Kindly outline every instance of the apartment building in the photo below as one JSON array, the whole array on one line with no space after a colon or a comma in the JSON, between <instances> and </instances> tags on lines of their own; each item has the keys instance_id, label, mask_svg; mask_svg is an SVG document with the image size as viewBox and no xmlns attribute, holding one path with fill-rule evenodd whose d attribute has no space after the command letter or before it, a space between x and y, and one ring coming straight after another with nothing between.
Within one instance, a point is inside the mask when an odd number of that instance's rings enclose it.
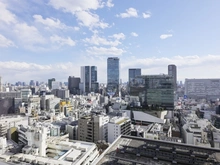
<instances>
[{"instance_id":1,"label":"apartment building","mask_svg":"<svg viewBox=\"0 0 220 165\"><path fill-rule=\"evenodd\" d=\"M108 132L107 125L109 121L109 116L101 114L99 115L90 115L82 117L78 120L78 140L80 140L90 142L96 142L100 140L102 140L107 141L108 140L107 137L108 137L107 132Z\"/></svg>"},{"instance_id":2,"label":"apartment building","mask_svg":"<svg viewBox=\"0 0 220 165\"><path fill-rule=\"evenodd\" d=\"M115 141L120 135L131 135L131 122L130 118L126 117L114 116L116 117L111 118L111 119L108 124L108 142L111 143Z\"/></svg>"}]
</instances>

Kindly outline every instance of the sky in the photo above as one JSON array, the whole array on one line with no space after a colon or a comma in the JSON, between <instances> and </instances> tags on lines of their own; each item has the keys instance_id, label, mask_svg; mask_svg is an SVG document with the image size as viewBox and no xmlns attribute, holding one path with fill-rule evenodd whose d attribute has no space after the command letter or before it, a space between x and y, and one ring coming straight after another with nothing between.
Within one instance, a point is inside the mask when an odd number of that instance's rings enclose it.
<instances>
[{"instance_id":1,"label":"sky","mask_svg":"<svg viewBox=\"0 0 220 165\"><path fill-rule=\"evenodd\" d=\"M54 77L58 81L67 82L69 76L80 77L80 66L97 66L98 74L98 81L105 84L107 80L107 57L119 57L120 61L120 77L124 83L128 81L128 68L142 68L142 75L167 74L169 64L175 64L177 67L177 81L183 81L187 78L220 78L220 12L219 8L220 4L220 0L183 0L179 1L175 0L71 0L46 0L42 1L36 0L0 0L0 75L2 78L2 83L13 83L20 81L29 83L30 80L41 81L47 82L48 79Z\"/></svg>"}]
</instances>

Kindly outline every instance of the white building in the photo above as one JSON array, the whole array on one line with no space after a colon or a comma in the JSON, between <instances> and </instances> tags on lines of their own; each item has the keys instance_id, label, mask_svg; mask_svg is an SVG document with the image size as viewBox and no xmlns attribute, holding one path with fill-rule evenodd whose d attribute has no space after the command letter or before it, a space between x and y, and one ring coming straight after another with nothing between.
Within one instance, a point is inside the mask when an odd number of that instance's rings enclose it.
<instances>
[{"instance_id":1,"label":"white building","mask_svg":"<svg viewBox=\"0 0 220 165\"><path fill-rule=\"evenodd\" d=\"M210 124L207 119L199 119L194 121L188 122L182 126L182 131L184 142L188 144L196 145L206 147L211 147L210 143L209 142L207 137L207 133L205 132L204 131L206 127Z\"/></svg>"},{"instance_id":2,"label":"white building","mask_svg":"<svg viewBox=\"0 0 220 165\"><path fill-rule=\"evenodd\" d=\"M131 122L129 118L127 117L120 117L116 116L116 117L111 118L108 124L108 142L111 143L116 139L122 134L123 135L130 135L131 133Z\"/></svg>"},{"instance_id":3,"label":"white building","mask_svg":"<svg viewBox=\"0 0 220 165\"><path fill-rule=\"evenodd\" d=\"M61 82L56 81L52 81L52 86L51 90L56 89L60 89L61 88L60 83Z\"/></svg>"},{"instance_id":4,"label":"white building","mask_svg":"<svg viewBox=\"0 0 220 165\"><path fill-rule=\"evenodd\" d=\"M11 161L16 161L20 163L25 162L33 163L38 164L45 164L45 165L49 163L52 165L86 165L90 164L97 158L98 154L99 154L95 144L93 143L84 142L78 141L73 141L68 139L68 136L56 137L48 137L47 134L47 128L43 126L39 127L29 127L25 133L27 137L28 145L27 145L22 149L22 153L16 154L11 157Z\"/></svg>"},{"instance_id":5,"label":"white building","mask_svg":"<svg viewBox=\"0 0 220 165\"><path fill-rule=\"evenodd\" d=\"M220 97L220 79L185 79L185 96L186 94L188 98L203 99L213 99L215 100Z\"/></svg>"}]
</instances>

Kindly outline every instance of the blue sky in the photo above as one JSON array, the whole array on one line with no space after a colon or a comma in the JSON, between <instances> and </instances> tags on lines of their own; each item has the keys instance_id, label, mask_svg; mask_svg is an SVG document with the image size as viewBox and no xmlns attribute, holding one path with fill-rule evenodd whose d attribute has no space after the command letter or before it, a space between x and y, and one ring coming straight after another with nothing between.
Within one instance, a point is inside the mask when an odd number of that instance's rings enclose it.
<instances>
[{"instance_id":1,"label":"blue sky","mask_svg":"<svg viewBox=\"0 0 220 165\"><path fill-rule=\"evenodd\" d=\"M184 0L180 1L174 0L93 0L47 0L43 1L35 0L0 0L0 74L3 80L3 83L21 81L29 82L31 79L41 81L45 81L49 78L55 77L59 81L67 81L68 76L80 76L80 66L90 65L94 65L98 67L98 81L102 83L106 83L107 63L107 57L120 57L121 73L121 78L124 83L128 78L128 68L142 68L142 74L159 74L163 73L167 74L167 65L172 64L177 65L178 80L184 81L185 78L220 78L220 12L219 8L220 4L220 0Z\"/></svg>"}]
</instances>

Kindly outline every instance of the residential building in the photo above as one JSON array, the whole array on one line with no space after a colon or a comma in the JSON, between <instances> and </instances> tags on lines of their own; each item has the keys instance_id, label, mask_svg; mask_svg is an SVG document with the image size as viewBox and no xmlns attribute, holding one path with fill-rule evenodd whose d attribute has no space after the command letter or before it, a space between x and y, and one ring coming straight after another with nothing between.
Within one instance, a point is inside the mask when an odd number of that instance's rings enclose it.
<instances>
[{"instance_id":1,"label":"residential building","mask_svg":"<svg viewBox=\"0 0 220 165\"><path fill-rule=\"evenodd\" d=\"M119 91L119 85L120 73L120 69L119 58L117 57L109 57L107 60L107 93L110 95L118 95Z\"/></svg>"},{"instance_id":2,"label":"residential building","mask_svg":"<svg viewBox=\"0 0 220 165\"><path fill-rule=\"evenodd\" d=\"M107 137L108 137L107 133L108 131L107 124L109 121L109 116L100 114L101 115L96 114L98 115L92 115L81 117L78 121L78 140L80 140L90 142L95 142L95 143L101 140L107 141L108 140Z\"/></svg>"},{"instance_id":3,"label":"residential building","mask_svg":"<svg viewBox=\"0 0 220 165\"><path fill-rule=\"evenodd\" d=\"M131 135L131 121L128 117L120 116L116 116L112 118L111 118L108 124L108 141L109 143L113 143L120 135Z\"/></svg>"},{"instance_id":4,"label":"residential building","mask_svg":"<svg viewBox=\"0 0 220 165\"><path fill-rule=\"evenodd\" d=\"M177 89L177 69L176 65L172 64L168 65L168 75L173 77L174 90L176 91Z\"/></svg>"},{"instance_id":5,"label":"residential building","mask_svg":"<svg viewBox=\"0 0 220 165\"><path fill-rule=\"evenodd\" d=\"M80 78L72 76L69 76L68 81L68 88L70 92L70 94L77 95L75 94L80 94L79 90Z\"/></svg>"},{"instance_id":6,"label":"residential building","mask_svg":"<svg viewBox=\"0 0 220 165\"><path fill-rule=\"evenodd\" d=\"M220 97L220 79L185 79L185 94L188 98L199 99L215 100Z\"/></svg>"}]
</instances>

